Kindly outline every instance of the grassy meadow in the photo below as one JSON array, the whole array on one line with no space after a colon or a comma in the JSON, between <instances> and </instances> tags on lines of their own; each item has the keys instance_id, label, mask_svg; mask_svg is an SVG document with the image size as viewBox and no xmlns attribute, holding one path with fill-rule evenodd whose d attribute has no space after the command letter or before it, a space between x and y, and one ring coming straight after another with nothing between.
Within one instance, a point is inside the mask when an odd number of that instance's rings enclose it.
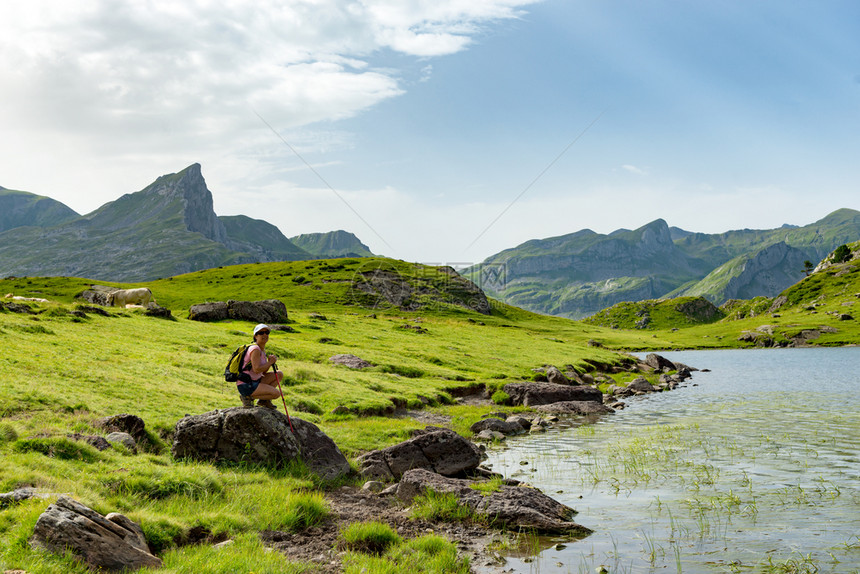
<instances>
[{"instance_id":1,"label":"grassy meadow","mask_svg":"<svg viewBox=\"0 0 860 574\"><path fill-rule=\"evenodd\" d=\"M187 320L190 306L208 301L279 299L287 306L292 332L273 331L267 350L278 355L289 414L315 423L337 443L348 458L407 439L412 430L425 426L412 418L390 416L395 405L450 416L454 430L469 436L468 426L497 407L459 406L454 399L466 387L484 387L493 392L509 382L533 379L535 366L553 365L586 371L621 360L623 350L738 347L741 333L769 324L776 337L829 324L836 332L822 332L813 344L842 345L860 340L856 320L839 320L834 312L850 313L859 291L858 268L849 263L820 277L804 280L778 313L768 313L771 301L739 303L727 317L709 324L679 325L654 320L648 329L616 329L531 313L492 300L492 315L482 315L456 303L467 300L439 269L382 259L341 259L240 265L197 272L148 282L158 303L172 311L173 320L145 316L141 310L109 308L107 317L88 309L75 297L94 282L80 278L8 278L0 281L0 293L49 299L48 303L28 302L32 313L17 313L0 306L0 457L0 493L27 486L49 495L0 510L0 569L51 573L87 571L71 559L34 551L26 544L37 518L58 493L66 493L101 513L120 512L141 524L151 545L164 560L163 572L312 572L314 565L289 563L281 554L263 551L256 533L262 530L300 530L318 523L330 512L322 492L336 485L323 484L300 465L275 470L175 461L170 455L171 430L182 416L240 405L235 388L221 376L228 357L238 345L250 341L253 324L239 321L204 323ZM434 539L418 542L395 539L382 560L390 572L445 571L430 565L452 562L457 572L465 568L448 543ZM119 445L100 452L68 434L103 435L95 421L122 412L143 418L151 443L134 454ZM413 292L407 312L352 286L363 270L380 269L402 276ZM330 363L330 356L353 353L375 365L358 371ZM211 545L188 545L204 533L206 541L235 540L227 550L214 550ZM351 553L347 566L358 573L367 561Z\"/></svg>"},{"instance_id":2,"label":"grassy meadow","mask_svg":"<svg viewBox=\"0 0 860 574\"><path fill-rule=\"evenodd\" d=\"M455 389L483 385L492 388L533 376L531 369L548 363L589 368L586 359L607 363L618 360L617 352L587 346L594 328L497 304L489 317L444 301L421 299L422 310L405 312L348 290L361 260L252 264L200 272L147 283L159 304L172 310L174 320L146 317L141 310L108 308L108 317L89 310L74 298L93 282L77 278L10 278L0 281L0 293L48 299L49 303L27 302L33 313L0 312L0 337L6 350L0 359L0 493L27 485L47 494L67 493L101 513L121 512L142 525L150 543L165 560L164 572L186 572L185 562L202 565L193 572L294 572L313 569L258 550L257 530L298 530L323 519L329 511L321 492L328 488L300 466L286 469L237 468L172 460L169 435L182 416L239 405L238 394L221 376L228 357L238 344L250 341L251 323L236 321L204 323L187 320L189 306L206 301L280 299L287 305L292 332L274 331L266 350L276 353L285 376L284 391L290 414L318 424L348 457L399 442L424 425L411 418L386 417L394 405L449 414L457 431L469 435L468 426L490 409L452 405ZM71 559L32 551L26 543L40 514L54 497L50 496L0 510L0 568L40 572L83 572ZM151 444L135 454L119 446L100 452L68 434L103 435L95 421L122 412L143 418ZM447 275L431 269L389 261L416 285L444 287ZM210 540L235 539L230 552L184 545L202 531ZM357 371L330 363L329 356L352 352L375 366ZM418 544L416 548L437 549L439 544ZM435 563L432 556L416 563Z\"/></svg>"}]
</instances>

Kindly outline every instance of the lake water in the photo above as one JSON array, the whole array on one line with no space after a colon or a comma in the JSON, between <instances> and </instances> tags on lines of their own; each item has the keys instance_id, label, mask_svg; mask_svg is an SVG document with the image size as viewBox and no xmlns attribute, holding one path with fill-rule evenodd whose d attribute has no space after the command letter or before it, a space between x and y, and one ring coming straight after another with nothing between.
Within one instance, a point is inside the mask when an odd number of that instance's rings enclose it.
<instances>
[{"instance_id":1,"label":"lake water","mask_svg":"<svg viewBox=\"0 0 860 574\"><path fill-rule=\"evenodd\" d=\"M532 543L544 550L533 556L508 556L504 567L475 566L485 572L591 573L654 572L712 573L717 572L860 573L860 376L860 348L829 348L670 352L660 353L670 359L712 372L695 372L686 385L674 391L626 399L627 409L600 418L596 423L555 429L543 435L509 439L506 446L491 450L489 463L495 471L526 482L579 511L575 519L595 532L582 540L543 539Z\"/></svg>"}]
</instances>

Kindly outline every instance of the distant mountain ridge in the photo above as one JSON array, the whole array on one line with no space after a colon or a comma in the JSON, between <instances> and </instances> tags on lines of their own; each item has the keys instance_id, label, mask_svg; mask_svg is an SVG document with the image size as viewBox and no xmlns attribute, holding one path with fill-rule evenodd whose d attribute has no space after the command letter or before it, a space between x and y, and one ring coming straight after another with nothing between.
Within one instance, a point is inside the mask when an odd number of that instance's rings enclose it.
<instances>
[{"instance_id":1,"label":"distant mountain ridge","mask_svg":"<svg viewBox=\"0 0 860 574\"><path fill-rule=\"evenodd\" d=\"M660 218L632 231L623 229L605 235L586 229L562 236L530 241L492 256L464 272L490 295L532 311L575 318L582 318L620 302L683 296L703 296L718 305L730 298L747 298L761 295L772 296L803 278L804 261L818 261L839 245L853 241L860 237L860 212L842 208L813 223L802 227L785 225L771 230L738 230L717 234L696 233L670 226Z\"/></svg>"},{"instance_id":2,"label":"distant mountain ridge","mask_svg":"<svg viewBox=\"0 0 860 574\"><path fill-rule=\"evenodd\" d=\"M361 242L354 234L343 230L337 230L333 232L304 234L289 238L291 242L300 248L319 258L362 257L371 257L375 256L366 245Z\"/></svg>"},{"instance_id":3,"label":"distant mountain ridge","mask_svg":"<svg viewBox=\"0 0 860 574\"><path fill-rule=\"evenodd\" d=\"M0 232L19 227L31 226L40 227L49 227L67 222L80 216L79 214L64 204L50 198L26 192L7 189L0 186Z\"/></svg>"},{"instance_id":4,"label":"distant mountain ridge","mask_svg":"<svg viewBox=\"0 0 860 574\"><path fill-rule=\"evenodd\" d=\"M27 226L0 227L0 276L71 276L110 281L140 282L229 264L310 259L316 257L291 243L273 224L243 216L218 217L213 210L212 196L203 177L200 165L195 163L178 173L163 175L139 192L126 194L86 215L80 216L58 202L23 192L0 191L0 206L30 205Z\"/></svg>"}]
</instances>

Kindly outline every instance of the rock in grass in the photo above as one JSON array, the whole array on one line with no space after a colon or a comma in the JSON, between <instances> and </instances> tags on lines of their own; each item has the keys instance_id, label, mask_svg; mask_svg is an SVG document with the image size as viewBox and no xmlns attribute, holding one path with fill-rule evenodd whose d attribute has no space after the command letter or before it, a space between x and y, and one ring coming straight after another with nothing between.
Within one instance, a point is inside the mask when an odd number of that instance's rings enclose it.
<instances>
[{"instance_id":1,"label":"rock in grass","mask_svg":"<svg viewBox=\"0 0 860 574\"><path fill-rule=\"evenodd\" d=\"M292 417L292 430L287 416L282 412L259 407L253 408L234 407L186 417L176 423L172 451L174 457L216 462L248 463L275 466L300 458L314 473L327 480L339 478L350 473L351 469L348 462L335 443L315 425L309 422Z\"/></svg>"},{"instance_id":2,"label":"rock in grass","mask_svg":"<svg viewBox=\"0 0 860 574\"><path fill-rule=\"evenodd\" d=\"M103 429L109 432L118 432L130 434L135 442L147 441L148 439L145 430L145 423L140 417L131 414L123 413L124 414L115 415L100 419L95 422L95 426Z\"/></svg>"},{"instance_id":3,"label":"rock in grass","mask_svg":"<svg viewBox=\"0 0 860 574\"><path fill-rule=\"evenodd\" d=\"M60 554L70 551L80 560L94 569L113 571L132 570L144 567L159 568L162 560L149 553L147 542L140 526L121 514L113 513L103 516L84 505L66 496L60 496L57 501L49 506L37 521L30 543L32 547Z\"/></svg>"},{"instance_id":4,"label":"rock in grass","mask_svg":"<svg viewBox=\"0 0 860 574\"><path fill-rule=\"evenodd\" d=\"M122 432L111 432L104 439L109 443L118 443L124 446L129 451L133 453L137 453L137 444L134 439L130 434Z\"/></svg>"},{"instance_id":5,"label":"rock in grass","mask_svg":"<svg viewBox=\"0 0 860 574\"><path fill-rule=\"evenodd\" d=\"M355 355L349 354L338 354L329 358L329 361L355 369L360 369L372 367L372 363L362 359Z\"/></svg>"},{"instance_id":6,"label":"rock in grass","mask_svg":"<svg viewBox=\"0 0 860 574\"><path fill-rule=\"evenodd\" d=\"M35 491L32 489L24 487L26 488L20 488L10 492L4 493L0 493L0 508L5 508L37 496Z\"/></svg>"}]
</instances>

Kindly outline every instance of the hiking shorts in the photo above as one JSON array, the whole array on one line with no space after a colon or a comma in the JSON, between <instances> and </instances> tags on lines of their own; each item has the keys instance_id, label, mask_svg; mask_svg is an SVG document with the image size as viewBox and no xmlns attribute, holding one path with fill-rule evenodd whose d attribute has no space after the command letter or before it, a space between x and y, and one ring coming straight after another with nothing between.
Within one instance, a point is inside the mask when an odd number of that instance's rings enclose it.
<instances>
[{"instance_id":1,"label":"hiking shorts","mask_svg":"<svg viewBox=\"0 0 860 574\"><path fill-rule=\"evenodd\" d=\"M241 396L251 396L252 394L257 388L260 382L261 381L253 381L251 382L243 382L237 384L237 389Z\"/></svg>"}]
</instances>

